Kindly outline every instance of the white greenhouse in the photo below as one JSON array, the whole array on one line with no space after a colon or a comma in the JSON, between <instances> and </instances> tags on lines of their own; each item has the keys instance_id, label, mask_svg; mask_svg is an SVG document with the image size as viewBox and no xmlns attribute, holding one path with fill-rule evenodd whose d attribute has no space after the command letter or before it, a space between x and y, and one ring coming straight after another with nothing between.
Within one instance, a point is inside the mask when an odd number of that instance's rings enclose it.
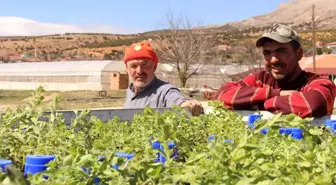
<instances>
[{"instance_id":1,"label":"white greenhouse","mask_svg":"<svg viewBox=\"0 0 336 185\"><path fill-rule=\"evenodd\" d=\"M60 62L40 62L12 63L0 64L0 89L5 90L34 90L39 86L43 86L45 90L54 91L71 91L78 90L109 91L107 90L125 89L128 87L129 81L124 62L122 61L64 61Z\"/></svg>"}]
</instances>

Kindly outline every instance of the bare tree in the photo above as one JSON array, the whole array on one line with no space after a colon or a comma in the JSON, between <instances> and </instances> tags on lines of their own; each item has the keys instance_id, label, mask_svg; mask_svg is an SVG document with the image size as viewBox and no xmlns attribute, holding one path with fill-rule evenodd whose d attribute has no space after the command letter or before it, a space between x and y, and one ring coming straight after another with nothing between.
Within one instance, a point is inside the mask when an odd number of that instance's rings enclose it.
<instances>
[{"instance_id":1,"label":"bare tree","mask_svg":"<svg viewBox=\"0 0 336 185\"><path fill-rule=\"evenodd\" d=\"M230 75L231 79L235 81L236 80L240 80L247 76L248 75L253 72L259 71L263 66L263 56L261 51L252 44L246 44L235 48L233 51L235 56L233 60L234 63L237 64L237 68L235 71L238 73L234 75ZM244 65L245 67L242 66Z\"/></svg>"},{"instance_id":2,"label":"bare tree","mask_svg":"<svg viewBox=\"0 0 336 185\"><path fill-rule=\"evenodd\" d=\"M254 69L257 64L260 69L263 65L263 56L261 51L253 44L254 45L248 44L250 45L246 45L247 50L244 54L245 62L249 67L249 69Z\"/></svg>"},{"instance_id":3,"label":"bare tree","mask_svg":"<svg viewBox=\"0 0 336 185\"><path fill-rule=\"evenodd\" d=\"M211 34L209 34L205 28L201 26L194 27L189 19L185 18L171 16L167 16L168 29L163 30L159 36L158 43L158 55L160 59L160 62L169 64L173 66L177 71L182 87L185 87L187 80L198 72L202 66L202 64L210 63L216 57L215 53L216 47L216 38Z\"/></svg>"}]
</instances>

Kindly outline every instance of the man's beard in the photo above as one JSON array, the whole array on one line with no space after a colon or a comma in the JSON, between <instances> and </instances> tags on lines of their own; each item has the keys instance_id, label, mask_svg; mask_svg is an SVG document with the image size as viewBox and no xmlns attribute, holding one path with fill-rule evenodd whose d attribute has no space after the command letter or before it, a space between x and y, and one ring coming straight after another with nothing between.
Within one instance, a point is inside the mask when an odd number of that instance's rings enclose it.
<instances>
[{"instance_id":1,"label":"man's beard","mask_svg":"<svg viewBox=\"0 0 336 185\"><path fill-rule=\"evenodd\" d=\"M283 80L285 79L290 75L288 71L286 71L287 66L283 63L279 63L275 64L269 65L267 67L267 71L277 80Z\"/></svg>"},{"instance_id":2,"label":"man's beard","mask_svg":"<svg viewBox=\"0 0 336 185\"><path fill-rule=\"evenodd\" d=\"M139 73L141 74L136 74L132 81L133 84L135 84L136 88L142 88L148 85L151 82L148 79L148 75L145 73ZM138 78L139 80L139 78L143 79L141 81L137 81Z\"/></svg>"}]
</instances>

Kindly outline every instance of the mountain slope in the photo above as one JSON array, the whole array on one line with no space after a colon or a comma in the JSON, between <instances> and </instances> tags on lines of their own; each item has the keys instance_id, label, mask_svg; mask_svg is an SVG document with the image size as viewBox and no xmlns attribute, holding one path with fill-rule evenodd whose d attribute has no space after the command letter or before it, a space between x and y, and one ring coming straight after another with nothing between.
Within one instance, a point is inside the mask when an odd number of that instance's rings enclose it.
<instances>
[{"instance_id":1,"label":"mountain slope","mask_svg":"<svg viewBox=\"0 0 336 185\"><path fill-rule=\"evenodd\" d=\"M316 28L327 29L332 28L336 28L336 0L298 0L280 4L280 6L274 11L264 15L257 16L241 21L232 22L222 25L221 28L247 29L252 27L259 28L271 25L275 22L284 23L289 24L295 27L299 27L303 29L310 29L311 25L312 17L312 5L315 4L315 16L317 20Z\"/></svg>"}]
</instances>

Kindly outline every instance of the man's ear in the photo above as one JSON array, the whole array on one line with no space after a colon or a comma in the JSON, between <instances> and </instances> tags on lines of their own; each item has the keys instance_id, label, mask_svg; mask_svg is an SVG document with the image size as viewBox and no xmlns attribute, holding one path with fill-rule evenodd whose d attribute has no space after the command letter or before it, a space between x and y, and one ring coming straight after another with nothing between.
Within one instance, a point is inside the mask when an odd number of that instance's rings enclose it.
<instances>
[{"instance_id":1,"label":"man's ear","mask_svg":"<svg viewBox=\"0 0 336 185\"><path fill-rule=\"evenodd\" d=\"M301 47L297 49L297 57L299 58L297 58L299 62L302 58L303 56L303 49Z\"/></svg>"}]
</instances>

